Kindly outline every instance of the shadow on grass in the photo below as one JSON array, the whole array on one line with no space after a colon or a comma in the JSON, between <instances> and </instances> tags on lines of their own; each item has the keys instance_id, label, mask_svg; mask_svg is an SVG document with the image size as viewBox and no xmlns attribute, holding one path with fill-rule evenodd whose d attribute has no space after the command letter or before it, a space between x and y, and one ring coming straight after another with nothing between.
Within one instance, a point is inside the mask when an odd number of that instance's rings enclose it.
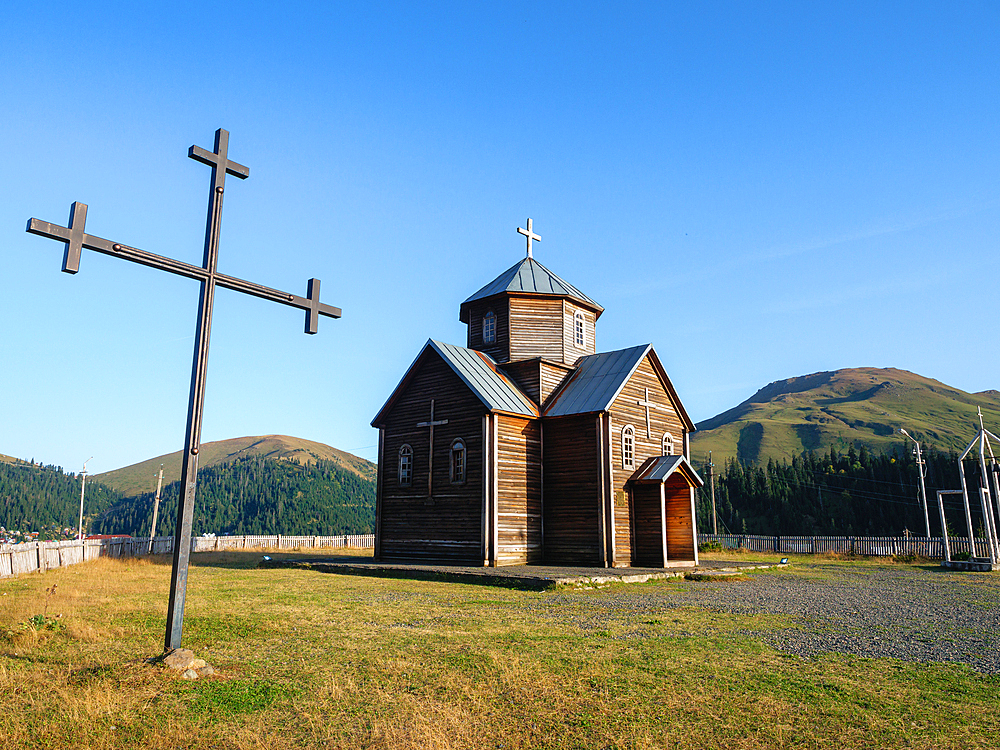
<instances>
[{"instance_id":1,"label":"shadow on grass","mask_svg":"<svg viewBox=\"0 0 1000 750\"><path fill-rule=\"evenodd\" d=\"M253 569L258 567L265 557L275 561L289 561L300 560L307 556L312 560L319 560L331 562L346 563L372 560L372 550L360 550L349 552L340 550L336 553L321 550L291 550L279 551L263 549L254 550L229 550L193 553L190 557L190 567L209 567L229 569ZM124 561L131 559L142 559L153 565L170 567L172 563L172 554L144 556L140 558L120 558Z\"/></svg>"}]
</instances>

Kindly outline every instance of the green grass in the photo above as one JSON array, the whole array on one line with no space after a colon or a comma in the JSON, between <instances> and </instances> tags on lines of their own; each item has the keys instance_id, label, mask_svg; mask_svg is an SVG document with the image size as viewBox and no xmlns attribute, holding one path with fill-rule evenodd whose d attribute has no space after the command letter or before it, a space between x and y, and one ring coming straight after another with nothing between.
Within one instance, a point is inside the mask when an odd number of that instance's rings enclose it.
<instances>
[{"instance_id":1,"label":"green grass","mask_svg":"<svg viewBox=\"0 0 1000 750\"><path fill-rule=\"evenodd\" d=\"M192 682L144 661L161 650L169 575L168 560L102 561L0 582L0 747L53 748L322 748L524 748L993 747L1000 728L996 712L1000 680L957 665L918 664L830 655L804 659L775 651L750 633L789 627L788 617L734 616L681 605L683 588L706 584L664 581L583 591L533 592L463 584L331 575L292 569L255 570L259 552L196 556L189 580L184 643L218 670L218 676ZM59 631L19 627L45 607L65 625ZM794 559L791 568L761 575L811 576L816 572ZM860 572L882 563L852 560L828 562ZM45 588L59 582L48 601Z\"/></svg>"}]
</instances>

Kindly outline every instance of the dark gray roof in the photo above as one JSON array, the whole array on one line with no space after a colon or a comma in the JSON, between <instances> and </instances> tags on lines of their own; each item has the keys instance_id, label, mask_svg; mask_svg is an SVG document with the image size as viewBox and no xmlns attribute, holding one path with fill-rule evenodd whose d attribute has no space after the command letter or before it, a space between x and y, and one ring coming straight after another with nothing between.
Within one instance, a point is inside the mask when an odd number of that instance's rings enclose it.
<instances>
[{"instance_id":1,"label":"dark gray roof","mask_svg":"<svg viewBox=\"0 0 1000 750\"><path fill-rule=\"evenodd\" d=\"M483 402L492 411L500 411L529 416L538 416L538 412L529 398L525 395L504 375L496 369L494 360L484 353L466 348L429 340L428 345L438 352L457 374Z\"/></svg>"},{"instance_id":2,"label":"dark gray roof","mask_svg":"<svg viewBox=\"0 0 1000 750\"><path fill-rule=\"evenodd\" d=\"M505 292L520 292L562 296L568 296L598 310L603 311L601 306L570 284L563 280L532 258L524 258L467 299L463 304Z\"/></svg>"},{"instance_id":3,"label":"dark gray roof","mask_svg":"<svg viewBox=\"0 0 1000 750\"><path fill-rule=\"evenodd\" d=\"M671 455L648 458L630 478L628 482L653 482L657 483L666 481L672 474L679 470L686 475L699 487L703 486L704 482L684 455Z\"/></svg>"},{"instance_id":4,"label":"dark gray roof","mask_svg":"<svg viewBox=\"0 0 1000 750\"><path fill-rule=\"evenodd\" d=\"M453 370L488 409L530 417L539 417L537 407L508 378L496 369L494 361L487 355L477 351L432 340L428 340L371 424L378 427L383 416L393 403L404 385L408 381L415 366L428 348L434 350Z\"/></svg>"},{"instance_id":5,"label":"dark gray roof","mask_svg":"<svg viewBox=\"0 0 1000 750\"><path fill-rule=\"evenodd\" d=\"M562 416L607 411L646 354L653 347L647 344L626 349L582 357L577 364L577 371L545 411L545 416Z\"/></svg>"}]
</instances>

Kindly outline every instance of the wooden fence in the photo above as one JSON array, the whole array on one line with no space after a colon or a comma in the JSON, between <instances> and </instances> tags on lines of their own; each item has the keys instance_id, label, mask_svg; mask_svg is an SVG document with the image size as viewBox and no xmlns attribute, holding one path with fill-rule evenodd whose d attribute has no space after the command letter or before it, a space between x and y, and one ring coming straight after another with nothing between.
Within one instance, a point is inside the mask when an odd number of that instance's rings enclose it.
<instances>
[{"instance_id":1,"label":"wooden fence","mask_svg":"<svg viewBox=\"0 0 1000 750\"><path fill-rule=\"evenodd\" d=\"M844 536L837 537L821 536L769 536L734 534L698 534L699 543L716 542L726 549L744 549L761 552L808 554L839 553L866 556L916 555L932 559L944 559L944 546L942 537L880 537ZM952 560L956 554L971 552L968 537L948 537ZM972 557L989 557L988 542L984 539L976 539L976 551Z\"/></svg>"},{"instance_id":2,"label":"wooden fence","mask_svg":"<svg viewBox=\"0 0 1000 750\"><path fill-rule=\"evenodd\" d=\"M149 554L169 554L173 552L173 536L152 539L144 538L123 538L76 540L25 543L14 545L0 545L0 578L75 564L105 556L117 558L142 556ZM191 540L193 553L224 550L267 549L358 548L374 548L374 534L362 535L318 536L280 536L276 535L196 537Z\"/></svg>"}]
</instances>

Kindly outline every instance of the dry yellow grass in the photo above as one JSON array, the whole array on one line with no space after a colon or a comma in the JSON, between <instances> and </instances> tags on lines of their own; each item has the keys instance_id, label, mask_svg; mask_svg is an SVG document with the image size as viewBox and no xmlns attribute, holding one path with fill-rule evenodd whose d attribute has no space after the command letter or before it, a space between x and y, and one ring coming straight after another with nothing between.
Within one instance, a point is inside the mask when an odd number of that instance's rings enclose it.
<instances>
[{"instance_id":1,"label":"dry yellow grass","mask_svg":"<svg viewBox=\"0 0 1000 750\"><path fill-rule=\"evenodd\" d=\"M667 605L670 582L579 592L527 592L457 584L329 575L302 570L256 570L256 553L198 555L191 571L185 625L185 643L219 670L218 677L191 683L143 661L161 650L169 575L168 559L101 561L0 582L0 747L5 748L468 748L658 748L676 746L743 748L780 747L995 747L998 680L955 666L921 665L833 656L803 659L779 653L741 633L749 626L785 627L782 618L740 617ZM625 592L656 594L648 608L616 609L603 606ZM40 613L47 624L39 629L25 625Z\"/></svg>"}]
</instances>

